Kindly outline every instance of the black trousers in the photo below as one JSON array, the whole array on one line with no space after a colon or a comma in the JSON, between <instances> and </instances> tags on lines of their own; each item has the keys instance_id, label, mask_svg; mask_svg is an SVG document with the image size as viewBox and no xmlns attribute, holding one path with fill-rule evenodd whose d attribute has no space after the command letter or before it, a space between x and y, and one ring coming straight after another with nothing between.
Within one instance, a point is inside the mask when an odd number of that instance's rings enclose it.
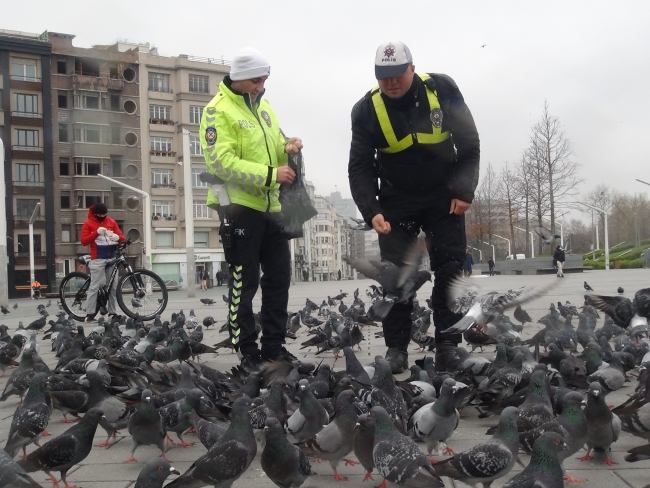
<instances>
[{"instance_id":1,"label":"black trousers","mask_svg":"<svg viewBox=\"0 0 650 488\"><path fill-rule=\"evenodd\" d=\"M261 212L240 205L232 204L225 208L225 216L230 224L231 246L227 248L224 236L226 226L222 225L220 231L224 245L225 258L229 266L229 280L232 285L229 289L229 331L236 350L243 354L270 360L275 359L282 349L285 339L287 318L288 294L290 283L290 253L288 239L284 234L278 213ZM257 336L251 303L261 282L262 292L261 321L262 328L261 351L256 344ZM263 274L260 281L260 266Z\"/></svg>"},{"instance_id":2,"label":"black trousers","mask_svg":"<svg viewBox=\"0 0 650 488\"><path fill-rule=\"evenodd\" d=\"M431 298L436 339L459 343L463 340L460 334L442 335L439 333L453 325L463 316L451 312L447 306L447 290L452 279L460 275L465 256L466 239L464 215L457 216L449 213L451 205L451 197L446 189L436 189L427 194L413 194L396 190L391 187L385 187L380 190L379 201L385 217L391 225L391 232L379 236L381 258L401 266L405 251L417 238L421 230L425 232L434 279L434 284ZM410 340L412 299L406 304L396 304L383 321L383 328L386 347L406 350Z\"/></svg>"}]
</instances>

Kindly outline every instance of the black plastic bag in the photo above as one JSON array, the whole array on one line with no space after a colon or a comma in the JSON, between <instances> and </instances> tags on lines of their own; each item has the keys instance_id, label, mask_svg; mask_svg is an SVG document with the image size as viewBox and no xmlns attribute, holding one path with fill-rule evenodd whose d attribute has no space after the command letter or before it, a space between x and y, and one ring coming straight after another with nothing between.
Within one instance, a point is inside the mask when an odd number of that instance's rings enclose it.
<instances>
[{"instance_id":1,"label":"black plastic bag","mask_svg":"<svg viewBox=\"0 0 650 488\"><path fill-rule=\"evenodd\" d=\"M312 204L305 186L303 178L303 160L302 153L300 152L294 157L289 157L289 166L296 172L296 177L291 185L282 185L279 198L282 207L281 212L284 230L284 234L290 239L303 237L303 223L317 215L317 211Z\"/></svg>"}]
</instances>

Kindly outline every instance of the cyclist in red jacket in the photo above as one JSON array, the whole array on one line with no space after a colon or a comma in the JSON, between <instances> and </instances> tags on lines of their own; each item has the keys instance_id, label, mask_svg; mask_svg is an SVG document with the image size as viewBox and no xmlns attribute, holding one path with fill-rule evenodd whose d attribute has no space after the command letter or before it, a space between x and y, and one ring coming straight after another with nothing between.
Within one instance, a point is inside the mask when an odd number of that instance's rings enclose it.
<instances>
[{"instance_id":1,"label":"cyclist in red jacket","mask_svg":"<svg viewBox=\"0 0 650 488\"><path fill-rule=\"evenodd\" d=\"M99 203L90 207L88 213L88 219L84 222L81 233L81 245L90 246L90 252L91 260L88 266L88 271L91 277L91 283L87 293L86 312L85 322L91 322L95 320L97 298L99 287L109 281L113 266L107 267L106 263L115 257L118 244L126 240L116 221L107 215L108 211L107 206L103 203ZM111 321L117 318L117 301L116 296L117 280L115 280L109 294L108 312Z\"/></svg>"}]
</instances>

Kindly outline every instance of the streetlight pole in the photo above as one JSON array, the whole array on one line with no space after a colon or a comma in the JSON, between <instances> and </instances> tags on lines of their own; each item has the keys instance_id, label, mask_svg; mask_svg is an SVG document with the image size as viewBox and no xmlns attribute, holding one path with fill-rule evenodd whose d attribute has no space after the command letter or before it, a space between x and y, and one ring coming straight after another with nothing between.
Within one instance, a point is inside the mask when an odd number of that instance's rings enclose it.
<instances>
[{"instance_id":1,"label":"streetlight pole","mask_svg":"<svg viewBox=\"0 0 650 488\"><path fill-rule=\"evenodd\" d=\"M608 219L607 212L603 209L581 202L575 202L579 204L595 210L600 213L604 216L604 222L605 230L604 228L605 246L605 269L608 270L610 269L609 253L608 230Z\"/></svg>"},{"instance_id":2,"label":"streetlight pole","mask_svg":"<svg viewBox=\"0 0 650 488\"><path fill-rule=\"evenodd\" d=\"M489 242L481 241L485 244L492 247L492 258L495 262L496 261L495 252L495 246L488 243Z\"/></svg>"},{"instance_id":3,"label":"streetlight pole","mask_svg":"<svg viewBox=\"0 0 650 488\"><path fill-rule=\"evenodd\" d=\"M511 243L510 239L494 234L492 234L493 236L507 241L508 243L508 256L512 255L511 254Z\"/></svg>"},{"instance_id":4,"label":"streetlight pole","mask_svg":"<svg viewBox=\"0 0 650 488\"><path fill-rule=\"evenodd\" d=\"M0 305L8 307L8 296L7 275L8 271L7 250L7 232L6 199L5 174L5 153L3 140L0 139L0 223L0 236L5 236L0 239L0 276L4 277L0 281Z\"/></svg>"},{"instance_id":5,"label":"streetlight pole","mask_svg":"<svg viewBox=\"0 0 650 488\"><path fill-rule=\"evenodd\" d=\"M639 179L637 179L635 180L643 184L650 186L650 183L644 181Z\"/></svg>"},{"instance_id":6,"label":"streetlight pole","mask_svg":"<svg viewBox=\"0 0 650 488\"><path fill-rule=\"evenodd\" d=\"M151 270L151 212L150 195L146 192L140 189L136 188L114 179L101 174L96 175L101 178L131 190L143 196L144 203L143 212L144 226L143 224L144 238L144 257L145 255L143 266L146 269Z\"/></svg>"},{"instance_id":7,"label":"streetlight pole","mask_svg":"<svg viewBox=\"0 0 650 488\"><path fill-rule=\"evenodd\" d=\"M192 298L196 296L196 282L194 252L194 234L192 177L190 145L190 131L184 128L182 132L184 191L185 223L186 257L187 263L186 267L187 273L188 298Z\"/></svg>"},{"instance_id":8,"label":"streetlight pole","mask_svg":"<svg viewBox=\"0 0 650 488\"><path fill-rule=\"evenodd\" d=\"M479 249L472 246L469 246L470 248L478 251L479 253L479 258L482 264L483 260L482 255L482 250Z\"/></svg>"},{"instance_id":9,"label":"streetlight pole","mask_svg":"<svg viewBox=\"0 0 650 488\"><path fill-rule=\"evenodd\" d=\"M34 243L33 222L38 210L40 214L40 209L41 203L37 202L34 209L29 221L29 235L30 269L30 286L35 280L34 250Z\"/></svg>"},{"instance_id":10,"label":"streetlight pole","mask_svg":"<svg viewBox=\"0 0 650 488\"><path fill-rule=\"evenodd\" d=\"M529 233L531 237L531 258L533 258L535 257L534 252L534 234L533 232L529 232ZM515 226L513 226L514 228L523 232L526 233L526 230L522 228Z\"/></svg>"}]
</instances>

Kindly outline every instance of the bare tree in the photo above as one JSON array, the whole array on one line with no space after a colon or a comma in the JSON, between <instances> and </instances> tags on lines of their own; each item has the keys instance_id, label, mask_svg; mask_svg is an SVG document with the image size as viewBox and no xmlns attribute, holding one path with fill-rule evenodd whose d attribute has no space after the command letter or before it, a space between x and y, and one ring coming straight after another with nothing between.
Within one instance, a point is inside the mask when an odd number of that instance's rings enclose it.
<instances>
[{"instance_id":1,"label":"bare tree","mask_svg":"<svg viewBox=\"0 0 650 488\"><path fill-rule=\"evenodd\" d=\"M615 192L605 184L599 184L597 187L587 194L585 198L586 202L598 208L602 209L609 214L613 208L615 200L617 196ZM600 224L600 228L604 230L604 215L598 211L597 215Z\"/></svg>"},{"instance_id":2,"label":"bare tree","mask_svg":"<svg viewBox=\"0 0 650 488\"><path fill-rule=\"evenodd\" d=\"M545 101L541 119L533 126L532 131L529 150L531 162L533 162L536 170L535 174L540 178L543 172L546 178L545 189L548 199L548 211L550 212L551 232L556 234L556 205L564 198L575 195L578 186L583 180L576 177L580 165L571 158L571 146L562 129L559 119L549 113L548 101ZM543 214L538 213L538 218L540 226Z\"/></svg>"},{"instance_id":3,"label":"bare tree","mask_svg":"<svg viewBox=\"0 0 650 488\"><path fill-rule=\"evenodd\" d=\"M550 210L550 195L548 185L547 169L542 159L538 157L536 150L530 147L526 152L526 163L525 170L527 171L530 182L532 210L536 219L536 227L541 227L544 215ZM542 242L538 238L538 255L542 253ZM527 231L531 230L527 225Z\"/></svg>"},{"instance_id":4,"label":"bare tree","mask_svg":"<svg viewBox=\"0 0 650 488\"><path fill-rule=\"evenodd\" d=\"M520 207L520 190L521 186L515 169L513 169L507 161L504 167L501 171L496 190L497 195L499 200L505 205L510 234L512 241L512 249L516 250L516 239L514 230L515 218L519 211Z\"/></svg>"},{"instance_id":5,"label":"bare tree","mask_svg":"<svg viewBox=\"0 0 650 488\"><path fill-rule=\"evenodd\" d=\"M527 253L531 246L530 239L529 219L533 197L533 191L532 176L529 170L529 164L527 152L524 152L521 157L515 169L519 188L518 189L524 211L525 233L525 242L524 253Z\"/></svg>"}]
</instances>

